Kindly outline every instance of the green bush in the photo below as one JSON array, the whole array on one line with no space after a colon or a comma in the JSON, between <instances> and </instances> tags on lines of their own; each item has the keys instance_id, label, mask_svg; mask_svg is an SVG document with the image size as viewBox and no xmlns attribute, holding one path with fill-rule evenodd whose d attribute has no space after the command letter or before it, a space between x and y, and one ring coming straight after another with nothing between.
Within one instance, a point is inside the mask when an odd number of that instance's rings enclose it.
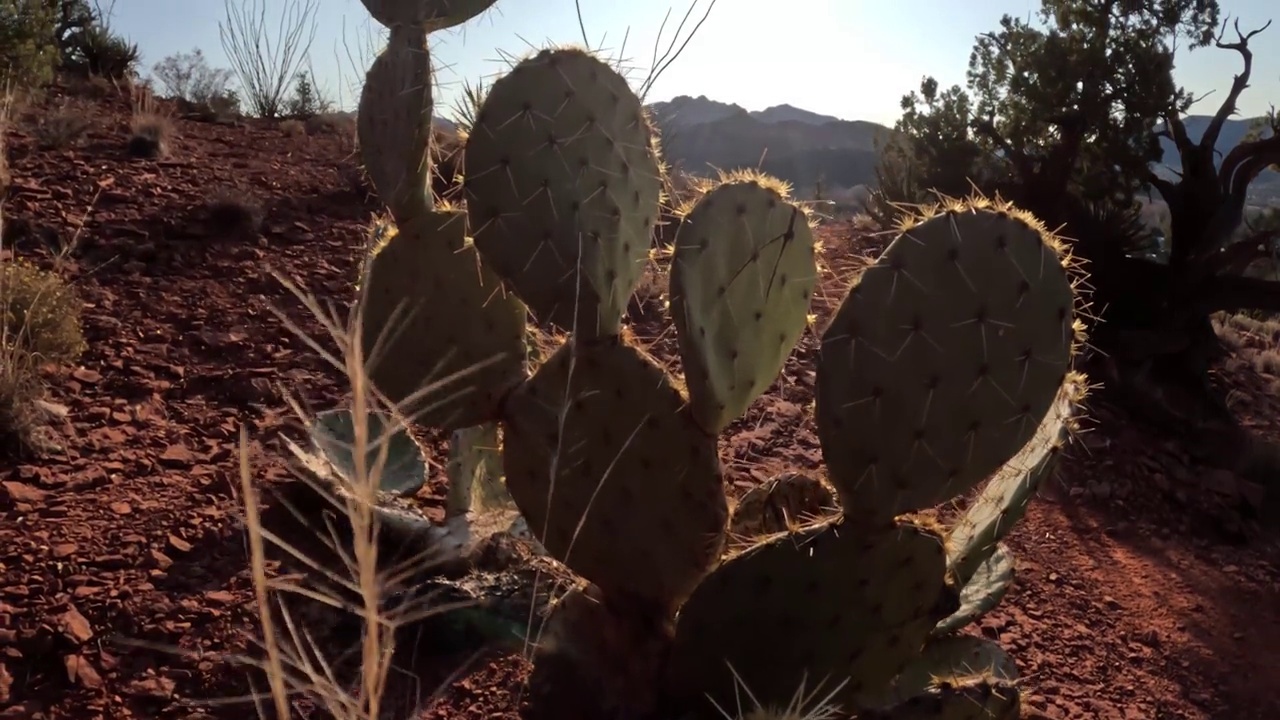
<instances>
[{"instance_id":1,"label":"green bush","mask_svg":"<svg viewBox=\"0 0 1280 720\"><path fill-rule=\"evenodd\" d=\"M67 67L92 75L115 79L134 78L141 55L138 45L111 31L106 25L95 24L72 36L70 40L65 63Z\"/></svg>"},{"instance_id":2,"label":"green bush","mask_svg":"<svg viewBox=\"0 0 1280 720\"><path fill-rule=\"evenodd\" d=\"M59 53L56 41L57 20L54 7L42 0L0 0L0 86L7 85L20 88L34 87L48 82L52 79L59 60Z\"/></svg>"}]
</instances>

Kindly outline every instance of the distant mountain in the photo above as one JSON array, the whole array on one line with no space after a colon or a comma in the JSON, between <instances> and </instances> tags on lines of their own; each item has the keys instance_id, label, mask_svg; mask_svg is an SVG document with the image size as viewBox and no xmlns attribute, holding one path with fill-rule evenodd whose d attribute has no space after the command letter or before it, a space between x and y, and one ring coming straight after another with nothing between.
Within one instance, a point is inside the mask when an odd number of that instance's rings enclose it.
<instances>
[{"instance_id":1,"label":"distant mountain","mask_svg":"<svg viewBox=\"0 0 1280 720\"><path fill-rule=\"evenodd\" d=\"M700 97L680 96L671 100L652 103L649 108L660 130L665 160L687 172L700 175L752 166L792 182L802 196L811 193L820 177L829 192L875 183L876 141L893 133L891 129L873 122L844 120L784 104L757 111L748 111L737 105ZM1216 144L1220 157L1244 140L1257 119L1228 119ZM1267 171L1252 184L1251 203L1280 202L1280 172ZM1173 142L1161 138L1162 162L1155 166L1156 173L1172 179L1179 163ZM1184 119L1190 138L1199 140L1212 117L1205 115L1192 115ZM447 128L453 124L437 117L436 122Z\"/></svg>"},{"instance_id":2,"label":"distant mountain","mask_svg":"<svg viewBox=\"0 0 1280 720\"><path fill-rule=\"evenodd\" d=\"M681 96L669 101L653 103L650 108L661 132L664 153L668 161L693 174L708 174L716 168L727 170L745 167L756 167L790 181L803 193L810 193L820 177L830 190L874 182L876 140L891 131L885 127L871 122L842 120L786 105L750 112L737 105L718 102L704 97Z\"/></svg>"}]
</instances>

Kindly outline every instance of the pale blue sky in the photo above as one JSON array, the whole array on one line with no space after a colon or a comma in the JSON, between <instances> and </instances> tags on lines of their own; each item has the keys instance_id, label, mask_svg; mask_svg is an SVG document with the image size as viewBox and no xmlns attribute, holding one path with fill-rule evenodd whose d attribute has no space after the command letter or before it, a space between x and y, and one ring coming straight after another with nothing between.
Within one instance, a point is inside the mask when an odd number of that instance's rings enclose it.
<instances>
[{"instance_id":1,"label":"pale blue sky","mask_svg":"<svg viewBox=\"0 0 1280 720\"><path fill-rule=\"evenodd\" d=\"M702 95L755 110L783 103L843 118L892 123L899 114L899 98L930 73L945 86L962 81L974 35L996 28L1001 14L1030 15L1039 4L1034 0L783 0L720 0L695 38L655 85L648 100L664 100L679 95ZM445 102L450 101L460 80L490 77L504 68L502 53L524 55L532 45L582 42L573 0L499 0L496 9L459 31L434 34L434 49ZM226 13L220 0L119 0L112 27L140 45L146 68L168 55L200 47L214 65L228 67L219 39L218 23ZM317 32L311 52L312 65L322 84L350 104L360 85L343 41L362 65L372 58L367 50L380 28L372 23L360 0L320 0ZM625 30L631 28L624 54L634 65L646 70L667 4L610 0L581 0L591 44L617 54ZM1207 112L1222 96L1239 66L1239 56L1229 51L1205 49L1181 56L1177 70L1179 81L1196 92L1218 89L1198 111ZM1246 116L1260 115L1272 101L1280 105L1280 23L1257 39L1253 87L1244 95L1241 111ZM1239 16L1245 29L1265 23L1274 0L1221 0L1223 11ZM274 27L285 0L230 0L266 4L270 27ZM667 32L671 32L687 4L674 5Z\"/></svg>"}]
</instances>

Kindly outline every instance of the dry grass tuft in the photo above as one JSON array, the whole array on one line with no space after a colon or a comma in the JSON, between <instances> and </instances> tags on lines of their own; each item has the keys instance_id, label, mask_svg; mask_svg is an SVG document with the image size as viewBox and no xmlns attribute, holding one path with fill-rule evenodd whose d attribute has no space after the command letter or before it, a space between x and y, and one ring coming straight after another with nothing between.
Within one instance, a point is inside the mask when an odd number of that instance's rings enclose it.
<instances>
[{"instance_id":1,"label":"dry grass tuft","mask_svg":"<svg viewBox=\"0 0 1280 720\"><path fill-rule=\"evenodd\" d=\"M138 87L133 91L134 109L130 125L130 136L127 147L129 156L142 159L153 159L165 157L170 153L173 133L173 123L167 115L160 112L155 103L153 94L146 87Z\"/></svg>"},{"instance_id":2,"label":"dry grass tuft","mask_svg":"<svg viewBox=\"0 0 1280 720\"><path fill-rule=\"evenodd\" d=\"M279 127L281 133L287 137L297 137L307 135L306 126L301 121L294 119L288 119L280 122Z\"/></svg>"},{"instance_id":3,"label":"dry grass tuft","mask_svg":"<svg viewBox=\"0 0 1280 720\"><path fill-rule=\"evenodd\" d=\"M249 240L256 238L261 229L264 216L264 212L261 206L249 196L237 191L223 190L214 194L205 208L207 228L210 234L218 239Z\"/></svg>"},{"instance_id":4,"label":"dry grass tuft","mask_svg":"<svg viewBox=\"0 0 1280 720\"><path fill-rule=\"evenodd\" d=\"M61 150L77 146L93 123L82 108L74 108L65 103L60 107L39 119L35 128L35 135L38 147L45 150Z\"/></svg>"},{"instance_id":5,"label":"dry grass tuft","mask_svg":"<svg viewBox=\"0 0 1280 720\"><path fill-rule=\"evenodd\" d=\"M346 113L333 112L329 113L321 113L307 118L303 127L307 135L328 134L347 136L354 136L356 132L356 124L354 118Z\"/></svg>"},{"instance_id":6,"label":"dry grass tuft","mask_svg":"<svg viewBox=\"0 0 1280 720\"><path fill-rule=\"evenodd\" d=\"M47 363L61 363L73 360L86 348L80 322L82 306L72 287L55 272L43 270L25 261L11 258L0 258L0 451L6 454L43 449L41 431L47 421L57 414L56 406L44 401L45 386L40 375L41 366Z\"/></svg>"}]
</instances>

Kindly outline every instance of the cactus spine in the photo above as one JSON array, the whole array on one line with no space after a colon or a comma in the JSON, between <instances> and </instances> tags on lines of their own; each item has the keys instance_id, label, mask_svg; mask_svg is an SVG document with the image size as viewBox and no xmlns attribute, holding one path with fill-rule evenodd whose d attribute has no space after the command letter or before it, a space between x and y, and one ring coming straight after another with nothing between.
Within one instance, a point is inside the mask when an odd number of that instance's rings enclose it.
<instances>
[{"instance_id":1,"label":"cactus spine","mask_svg":"<svg viewBox=\"0 0 1280 720\"><path fill-rule=\"evenodd\" d=\"M1010 583L1011 559L998 543L1042 477L1058 454L1084 386L1070 366L1080 334L1070 259L1059 239L1015 207L982 199L949 202L908 223L881 258L856 281L823 334L816 397L818 431L839 507L832 516L794 523L740 551L724 552L729 513L715 438L773 382L804 330L818 274L811 221L783 183L752 173L725 174L682 216L674 245L670 292L685 378L675 377L628 338L622 319L648 254L664 182L656 137L639 99L612 67L578 48L544 50L525 59L494 84L477 114L465 147L464 210L433 207L426 183L431 94L426 29L464 19L486 3L364 1L375 17L391 26L392 41L371 69L361 101L361 144L372 177L401 230L368 264L361 297L373 385L433 427L453 431L499 422L507 489L546 551L593 586L552 611L561 643L535 660L543 667L575 654L579 672L618 667L584 650L641 628L661 648L644 677L623 679L683 703L731 706L742 683L765 705L782 705L809 679L835 683L830 699L848 712L874 718L1017 717L1016 669L986 641L956 653L950 633L993 607ZM571 339L531 372L526 360L526 315L569 331ZM995 476L956 528L939 527L910 515L973 489ZM415 311L392 338L374 342L404 307ZM963 670L974 653L992 661L986 669ZM600 627L625 615L626 633ZM474 468L474 460L458 454L457 468Z\"/></svg>"}]
</instances>

